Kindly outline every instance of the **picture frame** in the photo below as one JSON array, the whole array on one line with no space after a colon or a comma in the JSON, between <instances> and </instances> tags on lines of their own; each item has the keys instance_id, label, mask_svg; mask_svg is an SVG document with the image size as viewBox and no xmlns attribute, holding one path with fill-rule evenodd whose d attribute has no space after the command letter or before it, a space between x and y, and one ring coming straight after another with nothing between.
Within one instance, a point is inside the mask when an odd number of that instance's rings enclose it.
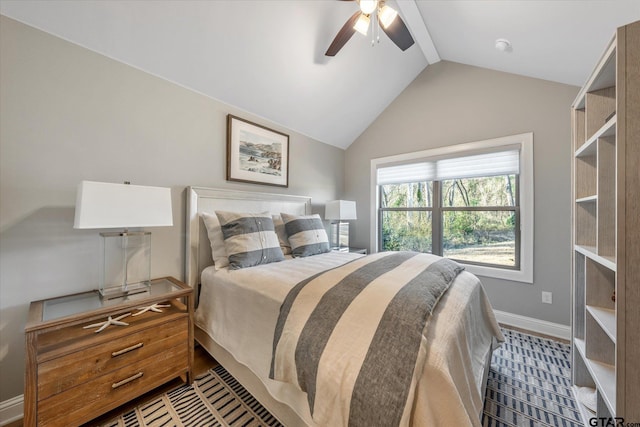
<instances>
[{"instance_id":1,"label":"picture frame","mask_svg":"<svg viewBox=\"0 0 640 427\"><path fill-rule=\"evenodd\" d=\"M227 180L241 182L284 187L288 187L289 155L289 135L283 133L232 115L228 113L227 118Z\"/></svg>"}]
</instances>

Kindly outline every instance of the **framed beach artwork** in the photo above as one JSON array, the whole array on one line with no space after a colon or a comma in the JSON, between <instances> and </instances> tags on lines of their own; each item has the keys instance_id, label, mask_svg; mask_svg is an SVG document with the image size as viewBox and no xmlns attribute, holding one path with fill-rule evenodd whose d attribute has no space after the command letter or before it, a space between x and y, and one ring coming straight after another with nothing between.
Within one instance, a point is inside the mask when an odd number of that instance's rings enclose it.
<instances>
[{"instance_id":1,"label":"framed beach artwork","mask_svg":"<svg viewBox=\"0 0 640 427\"><path fill-rule=\"evenodd\" d=\"M227 180L286 187L288 187L288 178L289 136L285 134L251 122L229 114L227 118Z\"/></svg>"}]
</instances>

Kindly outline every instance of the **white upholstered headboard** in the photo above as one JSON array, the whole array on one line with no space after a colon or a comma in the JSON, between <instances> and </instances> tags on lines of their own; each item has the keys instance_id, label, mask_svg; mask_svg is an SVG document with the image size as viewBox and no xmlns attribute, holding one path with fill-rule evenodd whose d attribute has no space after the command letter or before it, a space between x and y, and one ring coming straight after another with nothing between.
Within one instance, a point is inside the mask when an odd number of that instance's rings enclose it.
<instances>
[{"instance_id":1,"label":"white upholstered headboard","mask_svg":"<svg viewBox=\"0 0 640 427\"><path fill-rule=\"evenodd\" d=\"M216 210L220 210L252 213L269 212L273 214L286 213L302 215L311 213L311 197L266 193L248 192L199 187L187 187L187 197L186 208L187 212L186 225L185 279L188 286L195 287L199 284L202 271L208 266L213 264L210 244L205 226L199 214L203 212L212 213Z\"/></svg>"}]
</instances>

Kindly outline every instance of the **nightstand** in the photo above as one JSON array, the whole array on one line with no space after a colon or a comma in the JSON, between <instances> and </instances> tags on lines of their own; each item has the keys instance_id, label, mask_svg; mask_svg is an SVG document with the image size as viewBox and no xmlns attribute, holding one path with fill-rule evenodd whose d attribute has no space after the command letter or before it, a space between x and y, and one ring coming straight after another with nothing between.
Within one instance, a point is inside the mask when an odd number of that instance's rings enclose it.
<instances>
[{"instance_id":1,"label":"nightstand","mask_svg":"<svg viewBox=\"0 0 640 427\"><path fill-rule=\"evenodd\" d=\"M25 407L24 426L69 426L82 424L177 377L188 383L192 383L193 347L193 307L192 288L174 278L168 277L151 281L150 287L144 292L113 299L101 299L98 290L32 302L25 331L26 346ZM100 332L95 331L100 327L86 328L90 325L103 322L109 318L129 325L110 325ZM137 315L141 307L148 307L154 304L164 305L156 308L162 312L149 310Z\"/></svg>"},{"instance_id":2,"label":"nightstand","mask_svg":"<svg viewBox=\"0 0 640 427\"><path fill-rule=\"evenodd\" d=\"M362 254L366 255L367 253L367 249L363 248L347 247L343 247L339 248L335 248L331 250L341 252L346 252Z\"/></svg>"}]
</instances>

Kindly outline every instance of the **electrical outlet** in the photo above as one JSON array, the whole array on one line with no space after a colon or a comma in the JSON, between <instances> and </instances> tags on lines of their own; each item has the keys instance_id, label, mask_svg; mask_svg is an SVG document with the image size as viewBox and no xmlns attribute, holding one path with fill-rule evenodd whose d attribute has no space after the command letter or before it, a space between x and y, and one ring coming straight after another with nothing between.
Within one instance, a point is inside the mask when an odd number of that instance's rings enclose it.
<instances>
[{"instance_id":1,"label":"electrical outlet","mask_svg":"<svg viewBox=\"0 0 640 427\"><path fill-rule=\"evenodd\" d=\"M552 304L552 292L547 292L543 291L542 294L542 303Z\"/></svg>"}]
</instances>

